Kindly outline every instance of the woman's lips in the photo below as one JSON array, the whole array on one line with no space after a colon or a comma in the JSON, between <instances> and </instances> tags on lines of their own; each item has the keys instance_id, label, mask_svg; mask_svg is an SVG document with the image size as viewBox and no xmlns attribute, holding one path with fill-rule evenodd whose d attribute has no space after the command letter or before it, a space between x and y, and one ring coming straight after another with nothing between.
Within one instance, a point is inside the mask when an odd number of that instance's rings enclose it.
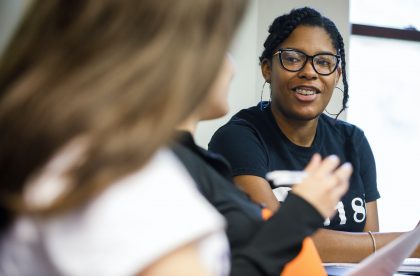
<instances>
[{"instance_id":1,"label":"woman's lips","mask_svg":"<svg viewBox=\"0 0 420 276\"><path fill-rule=\"evenodd\" d=\"M293 89L295 97L299 100L302 101L307 102L314 101L319 93L320 93L320 91L313 87L297 87Z\"/></svg>"}]
</instances>

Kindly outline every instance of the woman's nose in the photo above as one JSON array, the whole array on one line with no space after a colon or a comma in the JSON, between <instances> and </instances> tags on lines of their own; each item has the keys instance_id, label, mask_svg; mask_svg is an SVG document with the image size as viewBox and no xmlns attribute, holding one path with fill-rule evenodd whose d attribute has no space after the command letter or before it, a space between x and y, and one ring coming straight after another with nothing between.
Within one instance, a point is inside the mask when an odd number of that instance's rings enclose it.
<instances>
[{"instance_id":1,"label":"woman's nose","mask_svg":"<svg viewBox=\"0 0 420 276\"><path fill-rule=\"evenodd\" d=\"M308 58L307 62L306 63L303 68L299 71L299 77L309 79L315 79L319 76L318 75L313 66L313 62L311 58Z\"/></svg>"}]
</instances>

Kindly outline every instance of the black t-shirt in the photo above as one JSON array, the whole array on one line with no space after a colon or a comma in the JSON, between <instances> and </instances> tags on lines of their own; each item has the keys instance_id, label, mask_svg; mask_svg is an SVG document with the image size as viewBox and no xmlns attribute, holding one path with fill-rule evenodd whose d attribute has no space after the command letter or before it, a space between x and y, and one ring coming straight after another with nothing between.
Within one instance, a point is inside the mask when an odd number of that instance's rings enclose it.
<instances>
[{"instance_id":1,"label":"black t-shirt","mask_svg":"<svg viewBox=\"0 0 420 276\"><path fill-rule=\"evenodd\" d=\"M179 131L177 144L173 145L173 150L184 165L196 183L198 188L204 196L225 218L227 222L227 234L232 253L231 276L279 275L285 264L291 261L300 251L303 239L313 233L318 227L322 226L322 217L314 207L298 196L294 194L287 198L281 209L277 212L267 221L263 221L260 206L252 202L247 195L236 187L232 181L230 167L226 160L218 154L207 151L197 146L189 133Z\"/></svg>"},{"instance_id":2,"label":"black t-shirt","mask_svg":"<svg viewBox=\"0 0 420 276\"><path fill-rule=\"evenodd\" d=\"M271 107L263 102L264 109L260 105L242 110L232 117L229 122L217 130L209 144L209 149L224 156L232 166L233 176L244 175L253 175L265 178L266 173L275 170L303 170L314 153L319 153L324 157L333 154L337 155L342 162L351 162L354 171L351 177L349 189L337 206L338 214L324 222L325 228L336 230L356 232L363 231L366 220L366 202L375 201L380 197L377 187L375 161L369 144L362 130L351 124L338 120L333 119L324 114L320 115L315 138L311 147L302 147L294 144L285 136L277 125L271 111Z\"/></svg>"}]
</instances>

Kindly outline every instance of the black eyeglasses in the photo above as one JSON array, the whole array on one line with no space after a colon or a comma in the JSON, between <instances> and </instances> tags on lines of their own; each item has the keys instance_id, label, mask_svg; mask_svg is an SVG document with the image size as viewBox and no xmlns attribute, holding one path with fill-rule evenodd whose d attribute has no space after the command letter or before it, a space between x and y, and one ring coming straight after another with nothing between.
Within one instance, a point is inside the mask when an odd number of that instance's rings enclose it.
<instances>
[{"instance_id":1,"label":"black eyeglasses","mask_svg":"<svg viewBox=\"0 0 420 276\"><path fill-rule=\"evenodd\" d=\"M319 74L324 76L332 74L337 68L340 60L340 56L328 53L322 53L310 56L300 51L293 49L280 49L272 56L278 55L280 63L285 70L292 72L297 72L301 70L306 64L309 58L311 59L311 63L314 70Z\"/></svg>"}]
</instances>

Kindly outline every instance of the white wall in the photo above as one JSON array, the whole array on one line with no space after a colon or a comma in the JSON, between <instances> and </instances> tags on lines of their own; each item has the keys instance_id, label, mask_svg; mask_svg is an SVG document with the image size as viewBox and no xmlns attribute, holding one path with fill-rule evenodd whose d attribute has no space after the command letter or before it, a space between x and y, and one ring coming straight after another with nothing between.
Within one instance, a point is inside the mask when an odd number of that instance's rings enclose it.
<instances>
[{"instance_id":1,"label":"white wall","mask_svg":"<svg viewBox=\"0 0 420 276\"><path fill-rule=\"evenodd\" d=\"M7 42L15 29L20 18L26 7L29 3L29 0L0 0L0 55L7 43Z\"/></svg>"},{"instance_id":2,"label":"white wall","mask_svg":"<svg viewBox=\"0 0 420 276\"><path fill-rule=\"evenodd\" d=\"M337 1L325 0L251 0L248 12L231 47L231 52L236 62L236 73L235 78L232 83L229 99L230 107L230 112L222 118L215 120L200 123L195 137L198 144L206 148L209 141L213 133L222 125L229 120L230 117L241 109L255 105L260 99L261 88L264 82L261 76L258 58L263 50L263 44L268 34L268 27L276 17L291 10L291 9L306 6L313 7L335 22L343 37L346 47L346 53L348 53L348 46L350 32L349 15L349 0L341 0ZM342 96L340 90L335 90L333 98L327 109L330 113L337 113L341 107ZM264 93L266 99L269 94L267 86ZM344 114L339 118L346 118Z\"/></svg>"}]
</instances>

